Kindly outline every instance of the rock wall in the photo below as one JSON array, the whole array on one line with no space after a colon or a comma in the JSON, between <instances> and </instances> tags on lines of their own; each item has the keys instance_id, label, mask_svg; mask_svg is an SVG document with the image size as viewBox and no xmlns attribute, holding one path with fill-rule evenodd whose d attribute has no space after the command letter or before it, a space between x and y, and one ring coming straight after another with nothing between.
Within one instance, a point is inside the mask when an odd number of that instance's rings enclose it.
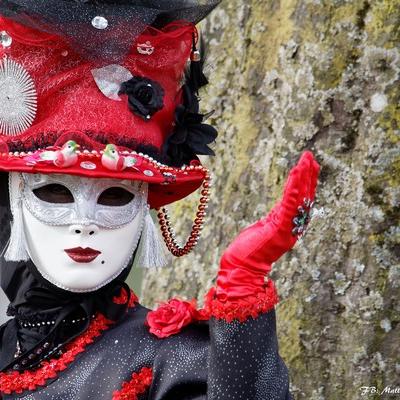
<instances>
[{"instance_id":1,"label":"rock wall","mask_svg":"<svg viewBox=\"0 0 400 400\"><path fill-rule=\"evenodd\" d=\"M204 161L214 173L214 187L203 235L195 252L185 258L175 260L173 268L160 272L151 271L146 274L143 290L145 303L150 306L174 296L201 298L214 281L220 255L239 230L264 215L280 196L286 175L304 149L312 150L322 166L317 207L325 209L325 216L315 219L303 241L290 253L275 264L271 277L276 282L281 300L277 310L280 351L290 370L292 391L296 399L386 399L378 394L361 395L361 386L375 386L379 391L400 386L400 363L398 355L400 332L400 184L400 103L399 74L400 0L353 1L349 0L226 0L202 26L209 44L208 69L211 85L202 93L204 111L215 110L212 120L221 132L215 147L217 158ZM198 196L194 195L173 207L173 224L184 239L191 225Z\"/></svg>"}]
</instances>

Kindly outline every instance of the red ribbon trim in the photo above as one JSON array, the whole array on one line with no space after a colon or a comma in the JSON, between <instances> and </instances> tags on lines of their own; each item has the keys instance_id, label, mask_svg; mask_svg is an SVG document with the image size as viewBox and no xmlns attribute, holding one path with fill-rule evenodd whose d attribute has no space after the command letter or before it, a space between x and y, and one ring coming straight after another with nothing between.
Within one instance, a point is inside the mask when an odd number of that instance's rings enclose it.
<instances>
[{"instance_id":1,"label":"red ribbon trim","mask_svg":"<svg viewBox=\"0 0 400 400\"><path fill-rule=\"evenodd\" d=\"M245 321L251 317L255 319L261 314L270 311L279 301L279 299L275 285L273 281L269 279L263 290L254 295L232 301L223 302L216 297L216 289L212 288L208 293L206 297L205 308L209 315L217 319L222 319L228 322L232 322L234 320Z\"/></svg>"},{"instance_id":2,"label":"red ribbon trim","mask_svg":"<svg viewBox=\"0 0 400 400\"><path fill-rule=\"evenodd\" d=\"M109 328L113 322L105 318L102 314L98 314L92 321L86 331L66 346L65 352L57 359L53 359L44 361L39 368L33 371L28 370L23 372L13 371L0 373L0 392L7 394L11 394L12 392L21 393L26 390L34 391L40 386L45 386L47 380L57 377L57 373L64 370L74 361L78 354L84 352L87 345L93 342L96 337L100 336L103 331Z\"/></svg>"},{"instance_id":3,"label":"red ribbon trim","mask_svg":"<svg viewBox=\"0 0 400 400\"><path fill-rule=\"evenodd\" d=\"M28 370L23 372L15 371L4 372L0 373L0 393L9 394L14 392L21 393L27 390L32 391L36 390L39 386L45 386L48 379L56 378L58 373L66 369L76 358L79 354L85 351L86 347L90 344L115 322L109 320L99 312L96 317L91 321L87 330L71 342L67 344L63 353L59 358L55 359L45 360L38 369L32 371ZM113 298L114 303L120 304L127 300L127 293L123 288L120 295ZM132 307L137 299L136 295L131 290L131 298L128 307Z\"/></svg>"},{"instance_id":4,"label":"red ribbon trim","mask_svg":"<svg viewBox=\"0 0 400 400\"><path fill-rule=\"evenodd\" d=\"M122 389L113 393L112 400L137 400L139 395L143 394L151 385L153 376L153 372L151 368L144 367L137 373L133 373L131 380L127 382L123 382Z\"/></svg>"},{"instance_id":5,"label":"red ribbon trim","mask_svg":"<svg viewBox=\"0 0 400 400\"><path fill-rule=\"evenodd\" d=\"M128 296L126 290L123 288L122 288L120 293L118 296L114 296L113 298L113 302L116 304L126 304L126 303L128 300ZM131 290L130 291L130 297L128 305L128 308L132 308L134 305L134 304L138 302L138 298L135 293Z\"/></svg>"}]
</instances>

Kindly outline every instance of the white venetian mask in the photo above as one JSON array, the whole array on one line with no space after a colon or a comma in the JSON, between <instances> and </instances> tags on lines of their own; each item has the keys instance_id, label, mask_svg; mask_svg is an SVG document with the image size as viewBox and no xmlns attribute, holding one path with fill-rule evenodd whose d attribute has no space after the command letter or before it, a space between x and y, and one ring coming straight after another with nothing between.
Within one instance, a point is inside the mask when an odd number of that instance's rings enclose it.
<instances>
[{"instance_id":1,"label":"white venetian mask","mask_svg":"<svg viewBox=\"0 0 400 400\"><path fill-rule=\"evenodd\" d=\"M117 277L128 264L138 243L148 211L147 198L147 184L143 182L112 179L97 179L55 174L48 175L12 173L10 181L10 196L12 205L21 204L26 251L43 277L58 287L74 292L87 292L95 290L105 285Z\"/></svg>"}]
</instances>

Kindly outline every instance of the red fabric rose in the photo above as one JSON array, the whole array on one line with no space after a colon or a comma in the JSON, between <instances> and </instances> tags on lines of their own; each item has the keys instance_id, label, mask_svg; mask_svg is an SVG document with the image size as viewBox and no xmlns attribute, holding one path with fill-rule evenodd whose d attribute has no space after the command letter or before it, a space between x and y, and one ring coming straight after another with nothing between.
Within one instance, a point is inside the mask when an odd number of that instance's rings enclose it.
<instances>
[{"instance_id":1,"label":"red fabric rose","mask_svg":"<svg viewBox=\"0 0 400 400\"><path fill-rule=\"evenodd\" d=\"M204 320L208 319L208 317L204 310L196 310L196 303L195 299L190 302L184 301L177 299L172 299L167 302L162 304L155 310L148 313L146 323L150 327L150 332L160 338L165 338L180 332L184 327L195 321Z\"/></svg>"}]
</instances>

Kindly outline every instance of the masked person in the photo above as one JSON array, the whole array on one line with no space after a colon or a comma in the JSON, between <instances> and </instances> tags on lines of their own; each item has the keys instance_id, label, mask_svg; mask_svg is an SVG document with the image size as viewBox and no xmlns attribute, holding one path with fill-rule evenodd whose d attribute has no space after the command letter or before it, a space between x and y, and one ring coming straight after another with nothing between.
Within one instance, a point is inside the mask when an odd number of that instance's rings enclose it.
<instances>
[{"instance_id":1,"label":"masked person","mask_svg":"<svg viewBox=\"0 0 400 400\"><path fill-rule=\"evenodd\" d=\"M216 139L216 130L204 122L206 116L199 112L198 90L208 82L202 72L203 61L197 48L198 36L195 25L217 5L217 1L137 1L113 2L12 0L0 3L0 244L4 250L1 262L1 286L10 301L8 312L11 319L0 328L0 392L3 399L177 399L290 399L288 371L278 351L274 305L279 301L273 281L266 279L273 263L294 246L309 222L319 168L311 153L305 152L291 172L281 200L267 216L243 231L223 254L215 287L208 292L204 309L198 310L193 302L173 299L151 312L143 307L125 282L133 264L145 267L162 267L167 263L166 250L179 257L192 251L199 237L209 196L210 174L196 156L213 154L208 145ZM176 243L165 206L188 195L200 187L201 195L192 231L184 247ZM164 244L149 211L156 208Z\"/></svg>"}]
</instances>

